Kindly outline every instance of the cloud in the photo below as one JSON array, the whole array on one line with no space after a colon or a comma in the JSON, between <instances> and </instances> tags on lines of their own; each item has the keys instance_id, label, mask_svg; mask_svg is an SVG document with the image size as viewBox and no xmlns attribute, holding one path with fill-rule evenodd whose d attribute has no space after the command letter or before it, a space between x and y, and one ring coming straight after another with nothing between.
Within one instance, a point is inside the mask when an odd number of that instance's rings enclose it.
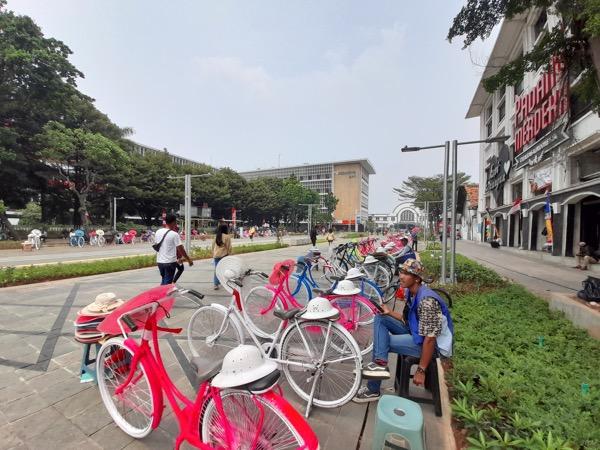
<instances>
[{"instance_id":1,"label":"cloud","mask_svg":"<svg viewBox=\"0 0 600 450\"><path fill-rule=\"evenodd\" d=\"M246 65L240 58L232 57L205 57L196 59L196 64L201 78L205 80L217 80L238 85L242 88L258 94L265 94L269 92L273 80L271 78L263 67L258 66Z\"/></svg>"}]
</instances>

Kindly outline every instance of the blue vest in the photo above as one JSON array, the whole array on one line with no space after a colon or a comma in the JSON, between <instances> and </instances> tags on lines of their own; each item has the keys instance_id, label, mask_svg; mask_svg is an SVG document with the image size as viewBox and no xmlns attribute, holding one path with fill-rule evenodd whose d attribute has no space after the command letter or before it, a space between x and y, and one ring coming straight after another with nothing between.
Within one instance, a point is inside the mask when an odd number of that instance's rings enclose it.
<instances>
[{"instance_id":1,"label":"blue vest","mask_svg":"<svg viewBox=\"0 0 600 450\"><path fill-rule=\"evenodd\" d=\"M405 291L405 296L408 308L408 322L410 330L414 343L421 346L425 338L418 334L419 327L418 308L422 299L430 297L435 299L440 306L443 315L447 321L447 326L451 334L454 334L453 324L450 313L445 303L438 294L426 285L422 285L413 300L411 297L411 293L407 288ZM447 352L452 350L451 349L442 349ZM440 343L438 342L438 348Z\"/></svg>"}]
</instances>

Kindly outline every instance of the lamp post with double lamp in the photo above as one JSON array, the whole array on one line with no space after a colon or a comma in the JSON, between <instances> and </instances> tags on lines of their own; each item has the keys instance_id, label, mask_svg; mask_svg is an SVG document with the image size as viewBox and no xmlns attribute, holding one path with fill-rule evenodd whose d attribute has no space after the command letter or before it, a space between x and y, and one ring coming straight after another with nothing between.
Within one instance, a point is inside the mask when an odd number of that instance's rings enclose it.
<instances>
[{"instance_id":1,"label":"lamp post with double lamp","mask_svg":"<svg viewBox=\"0 0 600 450\"><path fill-rule=\"evenodd\" d=\"M456 280L455 273L456 245L456 211L457 207L456 203L457 199L457 152L458 146L485 143L503 143L511 137L509 136L500 136L486 139L460 142L456 140L452 140L452 199L451 222L452 235L451 248L450 275L449 281L454 284ZM421 147L410 147L406 146L401 149L402 152L414 152L427 149L440 148L444 148L443 198L443 221L442 244L442 256L440 284L446 284L448 280L446 276L447 244L447 237L448 188L447 190L450 150L450 141L445 141L444 145L440 145Z\"/></svg>"},{"instance_id":2,"label":"lamp post with double lamp","mask_svg":"<svg viewBox=\"0 0 600 450\"><path fill-rule=\"evenodd\" d=\"M121 200L126 198L122 197L113 197L113 229L116 233L117 227L117 200Z\"/></svg>"},{"instance_id":3,"label":"lamp post with double lamp","mask_svg":"<svg viewBox=\"0 0 600 450\"><path fill-rule=\"evenodd\" d=\"M191 178L204 178L213 175L213 173L206 173L204 174L193 175L191 174L187 174L183 176L169 176L168 179L184 179L185 183L184 198L184 229L185 237L184 246L186 253L190 254L191 242Z\"/></svg>"}]
</instances>

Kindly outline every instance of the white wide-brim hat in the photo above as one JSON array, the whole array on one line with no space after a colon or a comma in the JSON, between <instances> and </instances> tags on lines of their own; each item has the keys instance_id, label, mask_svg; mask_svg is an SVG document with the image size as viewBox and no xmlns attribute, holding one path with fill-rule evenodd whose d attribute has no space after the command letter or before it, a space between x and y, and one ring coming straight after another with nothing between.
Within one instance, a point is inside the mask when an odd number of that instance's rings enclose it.
<instances>
[{"instance_id":1,"label":"white wide-brim hat","mask_svg":"<svg viewBox=\"0 0 600 450\"><path fill-rule=\"evenodd\" d=\"M365 277L365 274L358 268L351 268L347 273L346 277L344 278L347 280L352 280L359 279Z\"/></svg>"},{"instance_id":2,"label":"white wide-brim hat","mask_svg":"<svg viewBox=\"0 0 600 450\"><path fill-rule=\"evenodd\" d=\"M336 295L350 296L360 294L361 290L353 284L351 280L342 280L337 286L334 290L333 293Z\"/></svg>"},{"instance_id":3,"label":"white wide-brim hat","mask_svg":"<svg viewBox=\"0 0 600 450\"><path fill-rule=\"evenodd\" d=\"M363 263L364 264L368 265L369 264L373 264L378 263L378 260L372 256L370 255L368 255L365 259Z\"/></svg>"},{"instance_id":4,"label":"white wide-brim hat","mask_svg":"<svg viewBox=\"0 0 600 450\"><path fill-rule=\"evenodd\" d=\"M257 347L250 345L240 345L225 354L221 371L212 380L211 385L220 389L231 388L244 385L258 380L270 374L278 368L277 364L273 361L265 359L262 353Z\"/></svg>"},{"instance_id":5,"label":"white wide-brim hat","mask_svg":"<svg viewBox=\"0 0 600 450\"><path fill-rule=\"evenodd\" d=\"M339 315L339 311L333 307L328 299L321 297L315 297L308 302L305 312L300 315L300 318L306 320L316 320L337 318Z\"/></svg>"},{"instance_id":6,"label":"white wide-brim hat","mask_svg":"<svg viewBox=\"0 0 600 450\"><path fill-rule=\"evenodd\" d=\"M98 315L107 315L116 309L124 303L123 300L117 298L114 293L101 293L96 297L95 301L91 303L82 309L78 314L81 315L91 316Z\"/></svg>"}]
</instances>

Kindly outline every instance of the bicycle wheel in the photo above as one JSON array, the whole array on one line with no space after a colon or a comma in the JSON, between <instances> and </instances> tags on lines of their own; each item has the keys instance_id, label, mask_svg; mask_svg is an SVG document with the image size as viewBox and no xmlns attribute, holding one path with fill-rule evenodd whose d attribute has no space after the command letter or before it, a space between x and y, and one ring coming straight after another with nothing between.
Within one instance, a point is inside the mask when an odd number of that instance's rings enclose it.
<instances>
[{"instance_id":1,"label":"bicycle wheel","mask_svg":"<svg viewBox=\"0 0 600 450\"><path fill-rule=\"evenodd\" d=\"M373 344L373 323L375 314L369 304L369 300L361 298L359 295L352 297L339 297L331 299L331 305L340 311L339 325L349 332L356 342L360 350L363 355L371 351Z\"/></svg>"},{"instance_id":2,"label":"bicycle wheel","mask_svg":"<svg viewBox=\"0 0 600 450\"><path fill-rule=\"evenodd\" d=\"M305 279L301 279L295 276L291 276L288 281L289 285L290 293L299 304L303 306L307 304L312 297L312 293L307 281Z\"/></svg>"},{"instance_id":3,"label":"bicycle wheel","mask_svg":"<svg viewBox=\"0 0 600 450\"><path fill-rule=\"evenodd\" d=\"M104 236L98 236L97 241L98 246L101 247L105 245L106 243L106 238L105 240Z\"/></svg>"},{"instance_id":4,"label":"bicycle wheel","mask_svg":"<svg viewBox=\"0 0 600 450\"><path fill-rule=\"evenodd\" d=\"M207 305L199 308L192 316L188 325L187 334L187 338L190 351L193 356L206 358L212 361L222 360L227 353L232 349L243 343L243 333L237 320L227 315L227 310L223 307L219 305Z\"/></svg>"},{"instance_id":5,"label":"bicycle wheel","mask_svg":"<svg viewBox=\"0 0 600 450\"><path fill-rule=\"evenodd\" d=\"M438 294L446 304L450 309L452 306L452 298L450 294L446 291L440 288L432 288L432 290Z\"/></svg>"},{"instance_id":6,"label":"bicycle wheel","mask_svg":"<svg viewBox=\"0 0 600 450\"><path fill-rule=\"evenodd\" d=\"M384 300L382 292L379 288L376 283L370 280L364 280L361 284L361 296L369 299L377 304L383 304Z\"/></svg>"},{"instance_id":7,"label":"bicycle wheel","mask_svg":"<svg viewBox=\"0 0 600 450\"><path fill-rule=\"evenodd\" d=\"M84 237L80 236L78 238L77 236L76 242L77 246L81 248L82 247L85 245L85 241Z\"/></svg>"},{"instance_id":8,"label":"bicycle wheel","mask_svg":"<svg viewBox=\"0 0 600 450\"><path fill-rule=\"evenodd\" d=\"M97 236L94 236L90 237L90 242L89 240L90 246L94 246L97 245L98 241L98 237Z\"/></svg>"},{"instance_id":9,"label":"bicycle wheel","mask_svg":"<svg viewBox=\"0 0 600 450\"><path fill-rule=\"evenodd\" d=\"M302 321L292 326L282 339L281 346L281 360L305 364L312 367L302 367L298 365L282 363L282 369L291 387L303 400L308 401L313 387L316 382L313 401L316 406L327 408L334 408L346 404L354 397L360 385L362 359L360 351L351 335L342 327L335 323L331 324L328 343L325 349L329 325L329 321ZM324 354L323 363L320 362Z\"/></svg>"},{"instance_id":10,"label":"bicycle wheel","mask_svg":"<svg viewBox=\"0 0 600 450\"><path fill-rule=\"evenodd\" d=\"M243 301L243 305L242 309L243 315L248 325L253 332L258 335L265 338L271 338L279 326L280 320L272 314L275 308L281 309L285 309L279 298L276 299L275 306L271 309L268 308L273 303L274 292L263 286L258 286L250 290L248 294Z\"/></svg>"},{"instance_id":11,"label":"bicycle wheel","mask_svg":"<svg viewBox=\"0 0 600 450\"><path fill-rule=\"evenodd\" d=\"M106 409L117 425L127 434L138 439L147 436L152 430L152 424L155 405L152 385L144 367L141 363L134 369L131 365L133 354L131 350L125 347L123 338L112 338L103 344L96 359L97 379L100 394ZM116 390L127 378L133 368L135 373L131 382L121 394L115 394Z\"/></svg>"},{"instance_id":12,"label":"bicycle wheel","mask_svg":"<svg viewBox=\"0 0 600 450\"><path fill-rule=\"evenodd\" d=\"M217 409L214 399L210 398L204 406L201 417L200 434L203 442L215 448L228 448L246 450L270 449L277 450L306 448L304 440L293 424L288 419L285 413L279 409L275 403L269 401L269 395L255 395L247 391L233 390L221 391L221 401L225 417L222 417ZM226 434L226 426L230 426L233 436L233 442L228 442ZM261 410L264 412L261 430L257 430L261 424Z\"/></svg>"},{"instance_id":13,"label":"bicycle wheel","mask_svg":"<svg viewBox=\"0 0 600 450\"><path fill-rule=\"evenodd\" d=\"M334 281L332 277L336 275L335 270L332 265L328 264L322 264L318 271L315 265L311 266L311 275L313 279L320 288L325 290L332 286Z\"/></svg>"}]
</instances>

